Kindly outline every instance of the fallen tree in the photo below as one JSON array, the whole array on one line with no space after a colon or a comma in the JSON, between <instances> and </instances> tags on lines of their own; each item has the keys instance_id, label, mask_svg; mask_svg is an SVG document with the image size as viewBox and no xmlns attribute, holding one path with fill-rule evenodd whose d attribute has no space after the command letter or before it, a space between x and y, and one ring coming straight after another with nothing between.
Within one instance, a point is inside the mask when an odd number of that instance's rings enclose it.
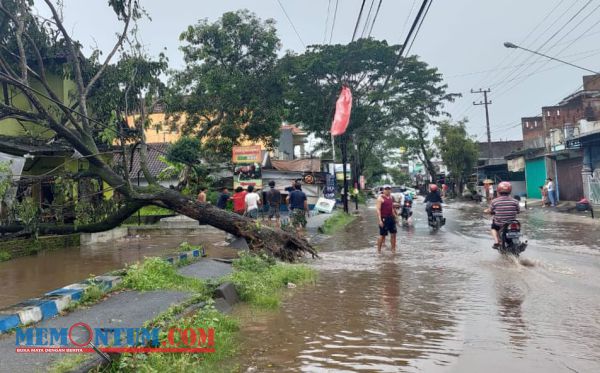
<instances>
[{"instance_id":1,"label":"fallen tree","mask_svg":"<svg viewBox=\"0 0 600 373\"><path fill-rule=\"evenodd\" d=\"M82 57L79 44L71 38L63 23L60 9L50 0L43 0L52 15L50 21L33 14L29 0L7 0L0 3L0 82L5 96L9 93L23 98L28 104L7 100L0 102L0 119L13 119L38 125L55 132L55 139L64 140L90 163L89 172L101 178L125 199L124 207L100 223L77 226L42 224L37 227L37 231L44 234L61 234L103 231L116 226L140 208L147 205L164 207L232 234L246 238L252 250L264 250L281 259L292 261L306 254L316 256L316 252L306 240L288 232L258 225L256 221L216 208L211 205L194 201L174 190L160 186L154 179L148 170L146 159L147 146L144 139L143 118L139 121L140 162L142 171L149 185L144 187L132 185L127 172L119 173L101 155L94 134L111 127L90 116L89 95L102 78L117 51L122 48L134 22L144 13L136 0L110 0L110 5L123 26L115 44L105 59L89 66L90 62ZM66 71L75 84L74 102L66 104L62 100L63 94L53 90L47 76L47 59L44 53L58 48L67 56ZM1 232L26 235L32 232L26 226L13 225L0 228ZM126 89L125 100L130 93L141 102L146 102L151 99L140 94L149 87L137 85L135 90ZM121 145L126 155L126 146L121 135ZM132 87L135 82L135 74L132 78ZM141 113L145 110L142 103Z\"/></svg>"}]
</instances>

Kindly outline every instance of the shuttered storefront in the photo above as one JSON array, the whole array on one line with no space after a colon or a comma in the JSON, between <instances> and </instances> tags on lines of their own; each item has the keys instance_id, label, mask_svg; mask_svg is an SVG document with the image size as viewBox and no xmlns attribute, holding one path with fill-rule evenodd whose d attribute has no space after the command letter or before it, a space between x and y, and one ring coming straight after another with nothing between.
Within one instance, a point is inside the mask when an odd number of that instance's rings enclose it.
<instances>
[{"instance_id":1,"label":"shuttered storefront","mask_svg":"<svg viewBox=\"0 0 600 373\"><path fill-rule=\"evenodd\" d=\"M525 172L527 188L527 194L528 198L541 199L541 192L539 187L544 185L546 177L545 157L534 159L526 160L525 168Z\"/></svg>"},{"instance_id":2,"label":"shuttered storefront","mask_svg":"<svg viewBox=\"0 0 600 373\"><path fill-rule=\"evenodd\" d=\"M557 161L557 183L559 194L559 200L568 201L579 201L583 196L583 184L581 172L582 170L582 158L571 158L569 159L561 160Z\"/></svg>"}]
</instances>

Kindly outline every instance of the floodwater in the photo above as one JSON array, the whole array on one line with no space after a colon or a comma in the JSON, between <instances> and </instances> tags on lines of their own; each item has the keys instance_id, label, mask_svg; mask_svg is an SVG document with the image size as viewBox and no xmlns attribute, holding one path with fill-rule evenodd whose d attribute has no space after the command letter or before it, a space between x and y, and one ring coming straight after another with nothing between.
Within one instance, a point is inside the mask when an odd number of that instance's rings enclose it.
<instances>
[{"instance_id":1,"label":"floodwater","mask_svg":"<svg viewBox=\"0 0 600 373\"><path fill-rule=\"evenodd\" d=\"M183 242L195 245L202 244L206 249L208 256L214 256L223 257L224 248L213 247L212 243L223 241L225 234L218 231L214 232L210 231L195 235L170 235L131 237L121 239L108 243L101 243L83 246L52 250L44 250L33 256L22 257L0 263L0 308L12 305L29 298L38 297L47 292L66 285L84 280L92 275L100 275L109 271L122 268L146 257L163 255L177 251L177 247Z\"/></svg>"},{"instance_id":2,"label":"floodwater","mask_svg":"<svg viewBox=\"0 0 600 373\"><path fill-rule=\"evenodd\" d=\"M530 244L519 260L503 257L491 248L491 239L488 235L489 221L475 204L455 203L446 208L447 225L437 232L431 232L427 226L421 204L416 203L415 228L399 230L400 245L397 254L376 255L375 243L377 230L372 206L346 231L322 242L322 258L312 263L320 272L316 285L296 289L277 312L258 314L241 310L242 326L242 350L235 362L242 372L472 372L600 372L600 225L587 217L567 215L540 210L531 210L521 215L525 235Z\"/></svg>"}]
</instances>

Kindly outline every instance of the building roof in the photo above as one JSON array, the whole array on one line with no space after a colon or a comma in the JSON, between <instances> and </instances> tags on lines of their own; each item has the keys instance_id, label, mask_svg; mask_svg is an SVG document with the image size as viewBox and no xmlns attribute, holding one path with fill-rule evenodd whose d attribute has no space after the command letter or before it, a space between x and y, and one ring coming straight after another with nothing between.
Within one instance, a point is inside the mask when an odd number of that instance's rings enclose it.
<instances>
[{"instance_id":1,"label":"building roof","mask_svg":"<svg viewBox=\"0 0 600 373\"><path fill-rule=\"evenodd\" d=\"M492 148L492 159L504 159L508 155L514 152L523 148L523 143L522 139L517 141L495 141L491 142ZM489 159L488 152L488 142L479 142L479 159Z\"/></svg>"},{"instance_id":2,"label":"building roof","mask_svg":"<svg viewBox=\"0 0 600 373\"><path fill-rule=\"evenodd\" d=\"M167 150L170 144L168 143L149 143L148 146L148 153L147 160L148 168L152 176L157 177L168 165L160 160L161 157L166 155ZM129 179L137 179L139 171L141 176L141 171L139 152L139 146L134 153L131 161L132 165L129 175ZM114 154L113 161L116 164L120 164L121 160L121 154Z\"/></svg>"},{"instance_id":3,"label":"building roof","mask_svg":"<svg viewBox=\"0 0 600 373\"><path fill-rule=\"evenodd\" d=\"M291 130L294 135L306 135L306 133L294 124L285 124L281 126L281 130L285 130L287 129Z\"/></svg>"},{"instance_id":4,"label":"building roof","mask_svg":"<svg viewBox=\"0 0 600 373\"><path fill-rule=\"evenodd\" d=\"M270 162L273 168L280 171L285 171L308 172L319 172L321 168L321 163L320 159L314 158L309 159L282 160L271 159Z\"/></svg>"},{"instance_id":5,"label":"building roof","mask_svg":"<svg viewBox=\"0 0 600 373\"><path fill-rule=\"evenodd\" d=\"M43 141L30 139L25 137L0 136L0 151L12 155L21 156L28 154L41 156L45 155L62 156L69 156L73 155L74 151L72 147L63 141L56 141L50 142L46 140Z\"/></svg>"}]
</instances>

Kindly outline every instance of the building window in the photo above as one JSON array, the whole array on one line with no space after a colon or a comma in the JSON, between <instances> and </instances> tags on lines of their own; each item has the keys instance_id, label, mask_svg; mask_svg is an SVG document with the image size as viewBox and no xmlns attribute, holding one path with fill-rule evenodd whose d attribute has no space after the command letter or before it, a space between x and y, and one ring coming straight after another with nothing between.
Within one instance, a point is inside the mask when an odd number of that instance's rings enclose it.
<instances>
[{"instance_id":1,"label":"building window","mask_svg":"<svg viewBox=\"0 0 600 373\"><path fill-rule=\"evenodd\" d=\"M550 111L547 111L547 117L550 117Z\"/></svg>"},{"instance_id":2,"label":"building window","mask_svg":"<svg viewBox=\"0 0 600 373\"><path fill-rule=\"evenodd\" d=\"M537 127L538 123L536 120L534 123L534 127Z\"/></svg>"},{"instance_id":3,"label":"building window","mask_svg":"<svg viewBox=\"0 0 600 373\"><path fill-rule=\"evenodd\" d=\"M556 114L558 116L560 116L560 110L557 109Z\"/></svg>"}]
</instances>

